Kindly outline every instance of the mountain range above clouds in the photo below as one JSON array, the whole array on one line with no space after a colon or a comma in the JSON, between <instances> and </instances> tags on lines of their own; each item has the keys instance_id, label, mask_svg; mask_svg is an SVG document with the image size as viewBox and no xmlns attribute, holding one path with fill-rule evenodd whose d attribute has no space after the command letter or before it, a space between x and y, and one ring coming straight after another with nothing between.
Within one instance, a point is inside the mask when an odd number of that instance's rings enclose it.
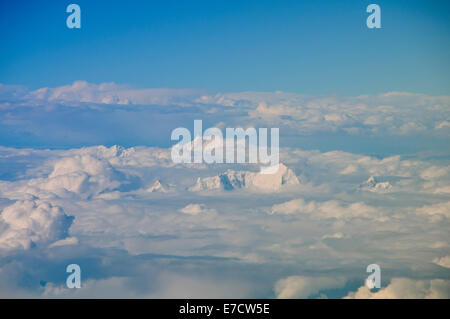
<instances>
[{"instance_id":1,"label":"mountain range above clouds","mask_svg":"<svg viewBox=\"0 0 450 319\"><path fill-rule=\"evenodd\" d=\"M0 266L0 285L19 295L71 296L50 270L73 258L85 261L86 273L95 272L99 277L87 277L85 297L97 291L107 294L111 285L119 287L116 296L166 296L181 289L180 285L197 286L199 275L191 271L199 268L206 279L204 285L196 288L200 295L212 289L220 296L309 297L358 297L397 296L400 290L423 286L424 295L445 296L448 272L445 261L450 254L448 240L448 217L450 168L444 142L448 137L448 98L399 92L357 97L318 97L279 92L212 93L135 90L118 86L78 83L64 87L32 92L20 87L0 86L0 157L0 252L3 262ZM170 131L176 127L192 128L193 119L204 119L204 127L280 127L280 167L275 175L260 174L258 164L175 164L171 158ZM366 266L376 260L395 275L386 278L384 295L376 295L361 288ZM395 147L381 154L371 142L376 140L384 145L404 145L425 138L431 141L424 152L404 152ZM20 285L24 276L38 282L32 290ZM332 136L355 137L347 148ZM133 288L134 275L144 279L140 288ZM326 147L313 147L319 135ZM339 279L328 278L331 266ZM38 270L29 268L30 263L42 265ZM151 277L143 270L154 266Z\"/></svg>"},{"instance_id":2,"label":"mountain range above clouds","mask_svg":"<svg viewBox=\"0 0 450 319\"><path fill-rule=\"evenodd\" d=\"M204 178L198 178L195 185L189 188L189 190L194 191L223 190L247 189L248 190L271 192L277 192L288 186L299 185L300 183L294 172L281 163L278 168L277 172L273 174L263 174L260 172L227 170L227 171L218 175Z\"/></svg>"}]
</instances>

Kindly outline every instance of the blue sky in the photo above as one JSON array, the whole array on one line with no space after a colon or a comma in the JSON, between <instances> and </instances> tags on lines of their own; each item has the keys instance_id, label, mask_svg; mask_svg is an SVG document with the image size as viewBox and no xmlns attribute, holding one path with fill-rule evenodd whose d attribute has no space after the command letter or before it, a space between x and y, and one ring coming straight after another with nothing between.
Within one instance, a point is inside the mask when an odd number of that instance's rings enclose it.
<instances>
[{"instance_id":1,"label":"blue sky","mask_svg":"<svg viewBox=\"0 0 450 319\"><path fill-rule=\"evenodd\" d=\"M94 83L113 82L140 87L196 88L225 91L280 91L325 95L334 93L348 95L370 94L392 91L405 91L446 96L450 91L448 76L450 70L449 47L450 24L448 20L449 5L448 1L374 1L381 6L382 30L369 30L364 23L368 14L364 10L371 1L107 1L72 1L80 5L82 12L82 30L70 30L65 26L67 1L20 1L3 1L0 5L0 83L25 85L32 89L48 86L54 87L71 83L75 80L83 80Z\"/></svg>"}]
</instances>

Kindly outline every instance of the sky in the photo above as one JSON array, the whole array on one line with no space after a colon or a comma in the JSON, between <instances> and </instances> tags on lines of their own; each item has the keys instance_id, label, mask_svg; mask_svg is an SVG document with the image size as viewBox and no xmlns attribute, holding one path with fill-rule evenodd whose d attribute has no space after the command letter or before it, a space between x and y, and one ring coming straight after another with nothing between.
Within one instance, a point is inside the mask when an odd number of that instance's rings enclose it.
<instances>
[{"instance_id":1,"label":"sky","mask_svg":"<svg viewBox=\"0 0 450 319\"><path fill-rule=\"evenodd\" d=\"M66 28L66 1L0 1L0 298L436 298L450 298L450 179L449 4L445 1L380 1L382 29L366 28L368 1L81 1L81 29ZM204 130L212 126L225 133L227 128L279 128L279 167L269 175L259 172L268 163L178 163L173 160L171 132L178 127L193 131L195 120L202 120ZM81 269L81 289L68 287L66 266L77 263ZM366 286L368 264L381 267L381 288L371 289ZM222 140L203 141L207 150Z\"/></svg>"},{"instance_id":2,"label":"sky","mask_svg":"<svg viewBox=\"0 0 450 319\"><path fill-rule=\"evenodd\" d=\"M197 88L219 91L280 91L320 95L337 94L348 95L373 94L391 91L404 91L437 95L447 95L450 89L448 74L450 70L448 1L380 1L382 29L367 29L365 22L367 17L366 8L370 1L266 1L107 1L78 1L82 11L82 29L69 29L65 26L67 1L20 1L2 1L0 5L0 36L2 41L0 55L0 83L24 85L32 89L48 86L55 87L82 80L94 83L112 82L140 87Z\"/></svg>"}]
</instances>

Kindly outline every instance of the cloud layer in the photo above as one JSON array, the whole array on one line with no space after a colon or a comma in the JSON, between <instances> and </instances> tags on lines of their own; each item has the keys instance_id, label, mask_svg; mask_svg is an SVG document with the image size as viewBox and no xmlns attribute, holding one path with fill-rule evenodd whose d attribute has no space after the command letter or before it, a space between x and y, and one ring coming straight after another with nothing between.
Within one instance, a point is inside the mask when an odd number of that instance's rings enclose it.
<instances>
[{"instance_id":1,"label":"cloud layer","mask_svg":"<svg viewBox=\"0 0 450 319\"><path fill-rule=\"evenodd\" d=\"M389 93L376 96L342 97L313 97L279 92L271 93L250 92L221 94L184 90L136 90L112 84L94 84L76 82L68 86L31 92L22 87L0 86L0 145L0 184L0 296L63 297L188 297L370 298L448 298L449 255L450 169L448 158L448 140L449 98L406 93ZM261 175L257 164L174 164L171 159L170 130L180 126L191 128L195 118L204 120L205 125L224 127L280 127L280 170L274 175ZM65 265L78 262L83 269L82 290L69 292L65 285ZM378 263L382 269L382 289L374 293L364 287L367 264ZM405 145L413 142L412 153L388 145ZM382 152L369 142L379 138ZM351 146L338 143L340 134Z\"/></svg>"}]
</instances>

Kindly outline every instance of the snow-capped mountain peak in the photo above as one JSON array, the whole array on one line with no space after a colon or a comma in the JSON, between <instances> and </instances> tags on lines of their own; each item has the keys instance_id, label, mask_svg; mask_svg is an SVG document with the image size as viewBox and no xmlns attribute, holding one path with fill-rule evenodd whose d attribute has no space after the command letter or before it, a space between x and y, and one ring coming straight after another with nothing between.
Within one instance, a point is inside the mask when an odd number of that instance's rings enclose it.
<instances>
[{"instance_id":1,"label":"snow-capped mountain peak","mask_svg":"<svg viewBox=\"0 0 450 319\"><path fill-rule=\"evenodd\" d=\"M220 190L248 189L258 191L280 191L283 187L291 185L297 185L300 183L294 171L288 168L284 164L280 164L278 170L273 174L263 174L259 172L245 171L240 171L228 170L221 174L214 176L202 178L198 178L196 184L188 190L195 191Z\"/></svg>"},{"instance_id":2,"label":"snow-capped mountain peak","mask_svg":"<svg viewBox=\"0 0 450 319\"><path fill-rule=\"evenodd\" d=\"M366 181L359 186L360 189L364 190L378 193L382 193L389 192L392 188L392 186L388 181L384 182L378 182L374 176L370 176Z\"/></svg>"}]
</instances>

